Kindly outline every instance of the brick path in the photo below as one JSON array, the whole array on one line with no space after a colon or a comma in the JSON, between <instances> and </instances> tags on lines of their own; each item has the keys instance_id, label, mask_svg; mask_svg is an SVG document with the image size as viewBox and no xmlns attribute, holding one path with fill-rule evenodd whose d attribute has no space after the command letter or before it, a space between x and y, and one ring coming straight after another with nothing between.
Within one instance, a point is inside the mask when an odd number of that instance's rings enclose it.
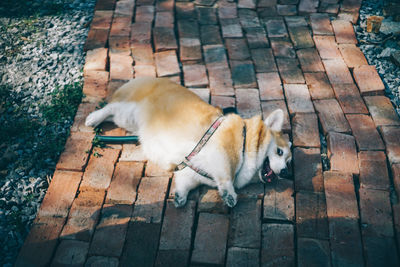
<instances>
[{"instance_id":1,"label":"brick path","mask_svg":"<svg viewBox=\"0 0 400 267\"><path fill-rule=\"evenodd\" d=\"M205 264L236 266L399 266L400 208L397 197L400 193L400 121L384 91L384 86L373 66L369 66L357 45L352 26L357 19L361 0L288 0L240 0L236 3L225 0L197 0L193 2L168 0L98 0L86 45L88 52L84 73L85 77L84 92L87 96L79 108L72 130L41 208L17 260L17 266L29 265L148 266L197 266ZM93 110L99 101L128 79L142 76L166 76L190 88L208 102L223 107L235 105L240 113L245 116L262 113L265 117L278 106L286 111L285 131L293 141L294 181L282 179L271 185L252 185L239 192L240 200L235 208L229 209L221 203L216 190L201 188L193 192L185 209L175 209L173 205L173 176L144 159L135 144L113 145L103 149L92 148L92 130L82 125L86 115ZM125 131L106 125L102 132L107 135L124 135ZM329 169L323 168L321 156L326 153L329 160ZM330 20L337 13L338 19Z\"/></svg>"}]
</instances>

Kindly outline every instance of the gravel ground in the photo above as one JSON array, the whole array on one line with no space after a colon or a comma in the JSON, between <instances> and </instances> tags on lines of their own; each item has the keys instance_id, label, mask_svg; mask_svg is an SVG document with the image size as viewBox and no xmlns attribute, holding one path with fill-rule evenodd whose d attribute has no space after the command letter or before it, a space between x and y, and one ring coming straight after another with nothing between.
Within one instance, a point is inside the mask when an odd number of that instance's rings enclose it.
<instances>
[{"instance_id":1,"label":"gravel ground","mask_svg":"<svg viewBox=\"0 0 400 267\"><path fill-rule=\"evenodd\" d=\"M60 153L63 149L77 106L81 102L82 73L85 56L83 49L96 0L1 0L0 5L0 126L0 203L0 266L12 266L15 259L45 194Z\"/></svg>"},{"instance_id":2,"label":"gravel ground","mask_svg":"<svg viewBox=\"0 0 400 267\"><path fill-rule=\"evenodd\" d=\"M381 28L381 32L379 34L369 33L366 30L367 17L374 15L383 16L383 1L371 0L364 0L361 6L359 23L355 27L356 36L360 43L360 48L366 56L367 60L370 65L375 65L377 70L385 85L386 89L385 93L392 101L399 115L400 115L400 67L394 64L390 58L391 53L400 50L400 38L393 38L380 44L374 44L367 41L378 42L385 39L390 32L400 31L400 22L397 27L392 27L389 29L383 25L389 25L392 18L390 17L386 17Z\"/></svg>"}]
</instances>

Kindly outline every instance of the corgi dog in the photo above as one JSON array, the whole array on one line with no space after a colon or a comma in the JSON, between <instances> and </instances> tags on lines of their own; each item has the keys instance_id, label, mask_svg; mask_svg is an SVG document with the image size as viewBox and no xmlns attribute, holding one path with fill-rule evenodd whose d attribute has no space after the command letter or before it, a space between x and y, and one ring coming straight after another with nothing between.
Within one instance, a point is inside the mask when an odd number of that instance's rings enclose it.
<instances>
[{"instance_id":1,"label":"corgi dog","mask_svg":"<svg viewBox=\"0 0 400 267\"><path fill-rule=\"evenodd\" d=\"M284 120L284 112L279 109L274 111L263 121L260 115L245 120L233 112L224 116L221 109L210 105L188 89L165 78L136 78L123 85L112 95L111 100L106 106L88 115L85 122L87 126L95 127L104 121L111 121L120 127L138 134L144 155L164 169L174 171L175 187L175 207L181 207L185 205L189 191L202 184L218 188L218 192L227 206L234 207L237 202L237 195L234 189L239 189L250 183L260 181L265 182L276 175L286 178L289 173L287 164L291 159L290 143L284 137L281 130ZM193 150L205 134L218 121L219 125L206 142L202 144L201 149L194 154ZM183 161L187 160L190 153L190 162L181 168Z\"/></svg>"}]
</instances>

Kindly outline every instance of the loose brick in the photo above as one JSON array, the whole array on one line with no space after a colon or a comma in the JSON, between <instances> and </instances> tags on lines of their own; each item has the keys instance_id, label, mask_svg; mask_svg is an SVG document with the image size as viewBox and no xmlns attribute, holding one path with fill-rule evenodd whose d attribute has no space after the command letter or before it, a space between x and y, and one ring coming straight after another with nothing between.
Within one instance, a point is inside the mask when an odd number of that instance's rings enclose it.
<instances>
[{"instance_id":1,"label":"loose brick","mask_svg":"<svg viewBox=\"0 0 400 267\"><path fill-rule=\"evenodd\" d=\"M131 56L118 53L110 53L110 80L120 80L127 81L133 78L133 60Z\"/></svg>"},{"instance_id":2,"label":"loose brick","mask_svg":"<svg viewBox=\"0 0 400 267\"><path fill-rule=\"evenodd\" d=\"M109 33L109 29L90 29L85 43L84 50L85 51L92 50L98 48L102 48L106 47L106 45L108 38Z\"/></svg>"},{"instance_id":3,"label":"loose brick","mask_svg":"<svg viewBox=\"0 0 400 267\"><path fill-rule=\"evenodd\" d=\"M147 22L137 22L132 24L131 28L131 32L130 39L132 45L137 44L151 44L151 42L152 24Z\"/></svg>"},{"instance_id":4,"label":"loose brick","mask_svg":"<svg viewBox=\"0 0 400 267\"><path fill-rule=\"evenodd\" d=\"M298 237L303 237L321 239L327 239L329 234L327 217L326 208L325 195L322 193L309 192L305 192L301 191L301 192L296 193L296 219L297 233L296 231Z\"/></svg>"},{"instance_id":5,"label":"loose brick","mask_svg":"<svg viewBox=\"0 0 400 267\"><path fill-rule=\"evenodd\" d=\"M320 13L315 13L310 15L310 19L311 25L313 32L314 35L333 35L333 32L328 14Z\"/></svg>"},{"instance_id":6,"label":"loose brick","mask_svg":"<svg viewBox=\"0 0 400 267\"><path fill-rule=\"evenodd\" d=\"M245 33L249 47L250 49L261 48L265 48L269 46L268 42L264 28L260 27L254 27L250 28L247 28L245 29Z\"/></svg>"},{"instance_id":7,"label":"loose brick","mask_svg":"<svg viewBox=\"0 0 400 267\"><path fill-rule=\"evenodd\" d=\"M333 36L322 36L314 35L314 41L317 49L322 59L340 59L341 55L337 45Z\"/></svg>"},{"instance_id":8,"label":"loose brick","mask_svg":"<svg viewBox=\"0 0 400 267\"><path fill-rule=\"evenodd\" d=\"M330 257L329 241L307 238L299 238L297 241L298 266L331 266Z\"/></svg>"},{"instance_id":9,"label":"loose brick","mask_svg":"<svg viewBox=\"0 0 400 267\"><path fill-rule=\"evenodd\" d=\"M230 60L245 60L250 58L250 53L245 40L244 38L238 38L236 39L228 38L224 40L228 51L228 55Z\"/></svg>"},{"instance_id":10,"label":"loose brick","mask_svg":"<svg viewBox=\"0 0 400 267\"><path fill-rule=\"evenodd\" d=\"M291 128L289 116L287 109L286 104L284 100L275 100L273 101L263 101L261 104L264 119L268 117L274 110L278 109L282 109L284 112L284 123L281 129L285 132L290 132Z\"/></svg>"},{"instance_id":11,"label":"loose brick","mask_svg":"<svg viewBox=\"0 0 400 267\"><path fill-rule=\"evenodd\" d=\"M180 59L183 63L188 61L193 62L200 62L202 59L200 40L197 38L180 38Z\"/></svg>"},{"instance_id":12,"label":"loose brick","mask_svg":"<svg viewBox=\"0 0 400 267\"><path fill-rule=\"evenodd\" d=\"M272 39L271 40L271 47L275 56L275 57L294 58L296 57L296 54L291 42L285 39L280 39L274 38Z\"/></svg>"},{"instance_id":13,"label":"loose brick","mask_svg":"<svg viewBox=\"0 0 400 267\"><path fill-rule=\"evenodd\" d=\"M222 44L222 40L221 35L219 31L219 27L215 25L203 25L200 27L201 39L202 45L215 45Z\"/></svg>"},{"instance_id":14,"label":"loose brick","mask_svg":"<svg viewBox=\"0 0 400 267\"><path fill-rule=\"evenodd\" d=\"M90 28L93 29L100 29L109 30L110 28L113 15L113 11L105 10L96 10L94 13Z\"/></svg>"},{"instance_id":15,"label":"loose brick","mask_svg":"<svg viewBox=\"0 0 400 267\"><path fill-rule=\"evenodd\" d=\"M293 186L293 182L289 180L285 179L279 179L273 183L267 184L266 187L264 199L263 216L264 220L277 220L294 221L294 209Z\"/></svg>"},{"instance_id":16,"label":"loose brick","mask_svg":"<svg viewBox=\"0 0 400 267\"><path fill-rule=\"evenodd\" d=\"M287 224L262 224L262 241L261 262L262 266L267 265L273 262L275 264L285 266L295 266L295 261L294 232L293 225Z\"/></svg>"},{"instance_id":17,"label":"loose brick","mask_svg":"<svg viewBox=\"0 0 400 267\"><path fill-rule=\"evenodd\" d=\"M339 44L339 49L342 55L345 62L349 68L353 68L358 67L364 65L368 65L368 63L366 60L364 55L360 49L353 44Z\"/></svg>"},{"instance_id":18,"label":"loose brick","mask_svg":"<svg viewBox=\"0 0 400 267\"><path fill-rule=\"evenodd\" d=\"M395 241L393 237L387 237L363 236L364 250L365 261L367 266L398 266L400 263L398 259L398 254L396 250L396 246Z\"/></svg>"},{"instance_id":19,"label":"loose brick","mask_svg":"<svg viewBox=\"0 0 400 267\"><path fill-rule=\"evenodd\" d=\"M280 75L284 84L300 84L305 83L304 77L298 63L297 59L279 58L277 58L277 62Z\"/></svg>"},{"instance_id":20,"label":"loose brick","mask_svg":"<svg viewBox=\"0 0 400 267\"><path fill-rule=\"evenodd\" d=\"M223 264L225 260L226 246L227 239L228 235L229 219L224 215L216 214L200 213L199 218L198 225L194 242L194 246L191 260L193 264L199 263L218 264Z\"/></svg>"},{"instance_id":21,"label":"loose brick","mask_svg":"<svg viewBox=\"0 0 400 267\"><path fill-rule=\"evenodd\" d=\"M112 23L110 32L110 36L129 36L131 28L131 18L127 17L114 17Z\"/></svg>"},{"instance_id":22,"label":"loose brick","mask_svg":"<svg viewBox=\"0 0 400 267\"><path fill-rule=\"evenodd\" d=\"M325 71L324 66L323 68L322 62L317 51L313 48L309 48L307 49L302 49L297 51L297 55L299 59L301 67L304 73L305 72L321 72Z\"/></svg>"},{"instance_id":23,"label":"loose brick","mask_svg":"<svg viewBox=\"0 0 400 267\"><path fill-rule=\"evenodd\" d=\"M94 133L76 132L71 132L70 136L67 140L64 152L62 153L56 166L56 169L61 170L82 171L86 164L89 154L85 152L91 149L92 144L92 140L94 136Z\"/></svg>"},{"instance_id":24,"label":"loose brick","mask_svg":"<svg viewBox=\"0 0 400 267\"><path fill-rule=\"evenodd\" d=\"M180 73L180 70L177 57L175 51L162 51L164 52L159 52L155 53L155 60L157 72L157 76L159 77L170 76L175 75Z\"/></svg>"},{"instance_id":25,"label":"loose brick","mask_svg":"<svg viewBox=\"0 0 400 267\"><path fill-rule=\"evenodd\" d=\"M199 212L218 213L227 214L228 212L228 208L222 200L218 192L218 190L209 188L207 188L201 195L199 199L198 210Z\"/></svg>"},{"instance_id":26,"label":"loose brick","mask_svg":"<svg viewBox=\"0 0 400 267\"><path fill-rule=\"evenodd\" d=\"M175 35L174 30L173 28L165 27L155 27L157 28L153 28L153 38L155 50L156 52L162 51L175 49L176 51L177 47L178 49Z\"/></svg>"},{"instance_id":27,"label":"loose brick","mask_svg":"<svg viewBox=\"0 0 400 267\"><path fill-rule=\"evenodd\" d=\"M258 73L263 72L272 72L277 71L277 69L271 49L261 48L259 49L255 49L251 50L251 53L256 72Z\"/></svg>"},{"instance_id":28,"label":"loose brick","mask_svg":"<svg viewBox=\"0 0 400 267\"><path fill-rule=\"evenodd\" d=\"M259 253L260 253L259 249L242 248L232 247L228 249L227 256L227 266L235 267L248 266L259 266Z\"/></svg>"},{"instance_id":29,"label":"loose brick","mask_svg":"<svg viewBox=\"0 0 400 267\"><path fill-rule=\"evenodd\" d=\"M284 87L286 97L289 111L290 114L299 113L313 113L314 109L311 101L307 86L302 84L285 84Z\"/></svg>"},{"instance_id":30,"label":"loose brick","mask_svg":"<svg viewBox=\"0 0 400 267\"><path fill-rule=\"evenodd\" d=\"M384 126L383 125L380 129L382 136L386 146L386 151L390 164L399 163L400 163L400 127Z\"/></svg>"},{"instance_id":31,"label":"loose brick","mask_svg":"<svg viewBox=\"0 0 400 267\"><path fill-rule=\"evenodd\" d=\"M108 49L104 48L99 48L87 51L85 63L84 68L84 75L88 73L88 71L104 71L106 70L107 58Z\"/></svg>"},{"instance_id":32,"label":"loose brick","mask_svg":"<svg viewBox=\"0 0 400 267\"><path fill-rule=\"evenodd\" d=\"M82 266L85 262L89 247L89 243L81 241L71 240L62 240L58 247L51 265L54 266L67 266L65 265L74 266Z\"/></svg>"},{"instance_id":33,"label":"loose brick","mask_svg":"<svg viewBox=\"0 0 400 267\"><path fill-rule=\"evenodd\" d=\"M348 135L334 132L330 132L327 139L328 145L328 156L330 160L331 170L352 173L357 174L359 173L357 153L356 150L355 140L353 136Z\"/></svg>"},{"instance_id":34,"label":"loose brick","mask_svg":"<svg viewBox=\"0 0 400 267\"><path fill-rule=\"evenodd\" d=\"M339 44L357 44L357 39L356 39L354 31L353 26L349 21L341 20L333 20L332 23L333 29L335 33L336 41Z\"/></svg>"},{"instance_id":35,"label":"loose brick","mask_svg":"<svg viewBox=\"0 0 400 267\"><path fill-rule=\"evenodd\" d=\"M294 167L294 172L295 190L298 191L323 192L324 187L323 184L322 168L321 157L320 149L316 148L295 148L293 152L293 158L295 169Z\"/></svg>"},{"instance_id":36,"label":"loose brick","mask_svg":"<svg viewBox=\"0 0 400 267\"><path fill-rule=\"evenodd\" d=\"M362 95L370 95L383 94L385 89L385 87L383 83L376 70L375 66L363 65L364 66L355 67L353 71L353 75Z\"/></svg>"},{"instance_id":37,"label":"loose brick","mask_svg":"<svg viewBox=\"0 0 400 267\"><path fill-rule=\"evenodd\" d=\"M388 97L382 96L368 96L364 98L365 102L372 117L376 126L396 125L400 125L400 120L398 116L395 111L391 102Z\"/></svg>"},{"instance_id":38,"label":"loose brick","mask_svg":"<svg viewBox=\"0 0 400 267\"><path fill-rule=\"evenodd\" d=\"M349 84L353 83L353 80L349 71L346 65L342 59L332 59L328 60L323 60L323 63L327 73L329 79L332 84Z\"/></svg>"},{"instance_id":39,"label":"loose brick","mask_svg":"<svg viewBox=\"0 0 400 267\"><path fill-rule=\"evenodd\" d=\"M195 17L194 3L190 2L177 2L175 3L176 17L179 19L191 19Z\"/></svg>"},{"instance_id":40,"label":"loose brick","mask_svg":"<svg viewBox=\"0 0 400 267\"><path fill-rule=\"evenodd\" d=\"M317 117L314 113L306 114L298 113L292 118L293 132L293 146L310 147L320 147L320 141L318 127L318 121Z\"/></svg>"},{"instance_id":41,"label":"loose brick","mask_svg":"<svg viewBox=\"0 0 400 267\"><path fill-rule=\"evenodd\" d=\"M197 64L195 65L185 65L187 64L183 65L184 78L184 82L185 86L190 87L203 87L207 85L208 85L208 80L206 72L206 69L204 65Z\"/></svg>"},{"instance_id":42,"label":"loose brick","mask_svg":"<svg viewBox=\"0 0 400 267\"><path fill-rule=\"evenodd\" d=\"M300 0L299 3L298 10L300 14L305 13L313 13L317 12L317 8L319 4L319 1L317 0Z\"/></svg>"},{"instance_id":43,"label":"loose brick","mask_svg":"<svg viewBox=\"0 0 400 267\"><path fill-rule=\"evenodd\" d=\"M344 113L348 114L351 113L359 113L368 114L368 110L365 104L360 95L359 91L354 83L350 84L333 84L333 89L341 107Z\"/></svg>"},{"instance_id":44,"label":"loose brick","mask_svg":"<svg viewBox=\"0 0 400 267\"><path fill-rule=\"evenodd\" d=\"M359 150L384 150L385 148L384 144L379 134L371 117L367 115L359 114L350 114L346 116L351 128L353 136L354 136Z\"/></svg>"},{"instance_id":45,"label":"loose brick","mask_svg":"<svg viewBox=\"0 0 400 267\"><path fill-rule=\"evenodd\" d=\"M268 37L288 37L288 35L285 24L283 20L284 19L270 19L264 22L267 29L268 35Z\"/></svg>"},{"instance_id":46,"label":"loose brick","mask_svg":"<svg viewBox=\"0 0 400 267\"><path fill-rule=\"evenodd\" d=\"M198 17L199 24L205 25L206 24L217 24L216 8L208 7L196 6L196 9Z\"/></svg>"},{"instance_id":47,"label":"loose brick","mask_svg":"<svg viewBox=\"0 0 400 267\"><path fill-rule=\"evenodd\" d=\"M308 86L311 97L314 100L319 99L323 99L334 98L334 93L330 84L328 78L324 72L317 72L315 73L304 73L304 78L305 76L306 83Z\"/></svg>"},{"instance_id":48,"label":"loose brick","mask_svg":"<svg viewBox=\"0 0 400 267\"><path fill-rule=\"evenodd\" d=\"M38 212L39 217L51 216L58 217L66 218L69 210L75 197L78 188L82 177L82 172L76 172L62 171L56 170L54 174L45 197L42 202L42 203Z\"/></svg>"},{"instance_id":49,"label":"loose brick","mask_svg":"<svg viewBox=\"0 0 400 267\"><path fill-rule=\"evenodd\" d=\"M243 37L243 34L241 26L238 19L220 19L221 28L222 32L222 36L225 38L233 38L237 37L238 38Z\"/></svg>"},{"instance_id":50,"label":"loose brick","mask_svg":"<svg viewBox=\"0 0 400 267\"><path fill-rule=\"evenodd\" d=\"M259 89L260 95L260 99L263 100L283 100L284 98L282 86L280 78L278 73L276 72L270 72L268 73L257 73L257 81Z\"/></svg>"},{"instance_id":51,"label":"loose brick","mask_svg":"<svg viewBox=\"0 0 400 267\"><path fill-rule=\"evenodd\" d=\"M360 177L359 175L360 184L361 188L381 190L385 190L388 191L390 184L388 171L386 163L386 156L384 152L380 151L361 151L358 155L359 161Z\"/></svg>"},{"instance_id":52,"label":"loose brick","mask_svg":"<svg viewBox=\"0 0 400 267\"><path fill-rule=\"evenodd\" d=\"M314 47L314 43L309 30L308 27L302 26L298 26L300 27L289 27L289 34L295 48L299 49L306 48L310 48Z\"/></svg>"},{"instance_id":53,"label":"loose brick","mask_svg":"<svg viewBox=\"0 0 400 267\"><path fill-rule=\"evenodd\" d=\"M256 115L260 115L261 113L261 108L259 98L259 91L256 89L237 89L236 92L236 104L237 110L240 115L245 118L249 118Z\"/></svg>"},{"instance_id":54,"label":"loose brick","mask_svg":"<svg viewBox=\"0 0 400 267\"><path fill-rule=\"evenodd\" d=\"M327 208L327 214L331 223L331 218L335 219L336 218L353 219L357 220L359 216L358 208L353 179L351 174L347 173L341 173L332 171L324 172L324 184L326 200Z\"/></svg>"},{"instance_id":55,"label":"loose brick","mask_svg":"<svg viewBox=\"0 0 400 267\"><path fill-rule=\"evenodd\" d=\"M254 67L251 61L230 61L231 68L232 72L232 76L233 84L235 88L253 88L257 87L257 85Z\"/></svg>"},{"instance_id":56,"label":"loose brick","mask_svg":"<svg viewBox=\"0 0 400 267\"><path fill-rule=\"evenodd\" d=\"M174 13L172 12L157 12L156 14L154 27L166 27L173 28L174 26Z\"/></svg>"},{"instance_id":57,"label":"loose brick","mask_svg":"<svg viewBox=\"0 0 400 267\"><path fill-rule=\"evenodd\" d=\"M136 202L134 211L132 216L132 220L136 222L157 223L157 224L161 222L162 214L163 209L169 182L169 177L158 177L152 178L146 177L142 178L138 191L138 196Z\"/></svg>"},{"instance_id":58,"label":"loose brick","mask_svg":"<svg viewBox=\"0 0 400 267\"><path fill-rule=\"evenodd\" d=\"M84 81L83 92L86 96L99 98L103 98L107 96L107 87L109 76L109 72L105 71L88 71L84 76Z\"/></svg>"},{"instance_id":59,"label":"loose brick","mask_svg":"<svg viewBox=\"0 0 400 267\"><path fill-rule=\"evenodd\" d=\"M96 256L92 256L87 259L85 266L89 267L102 266L114 267L118 267L119 263L119 261L117 258L111 257Z\"/></svg>"}]
</instances>

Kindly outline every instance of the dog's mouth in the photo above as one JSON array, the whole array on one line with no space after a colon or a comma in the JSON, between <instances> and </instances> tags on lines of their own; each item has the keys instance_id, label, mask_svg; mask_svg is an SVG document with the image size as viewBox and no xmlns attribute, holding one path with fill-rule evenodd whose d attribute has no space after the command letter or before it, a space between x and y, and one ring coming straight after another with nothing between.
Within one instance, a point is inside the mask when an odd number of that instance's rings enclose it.
<instances>
[{"instance_id":1,"label":"dog's mouth","mask_svg":"<svg viewBox=\"0 0 400 267\"><path fill-rule=\"evenodd\" d=\"M269 160L267 157L263 164L262 173L261 172L262 177L261 177L263 182L267 183L271 183L276 176L275 175L273 171L270 166Z\"/></svg>"}]
</instances>

